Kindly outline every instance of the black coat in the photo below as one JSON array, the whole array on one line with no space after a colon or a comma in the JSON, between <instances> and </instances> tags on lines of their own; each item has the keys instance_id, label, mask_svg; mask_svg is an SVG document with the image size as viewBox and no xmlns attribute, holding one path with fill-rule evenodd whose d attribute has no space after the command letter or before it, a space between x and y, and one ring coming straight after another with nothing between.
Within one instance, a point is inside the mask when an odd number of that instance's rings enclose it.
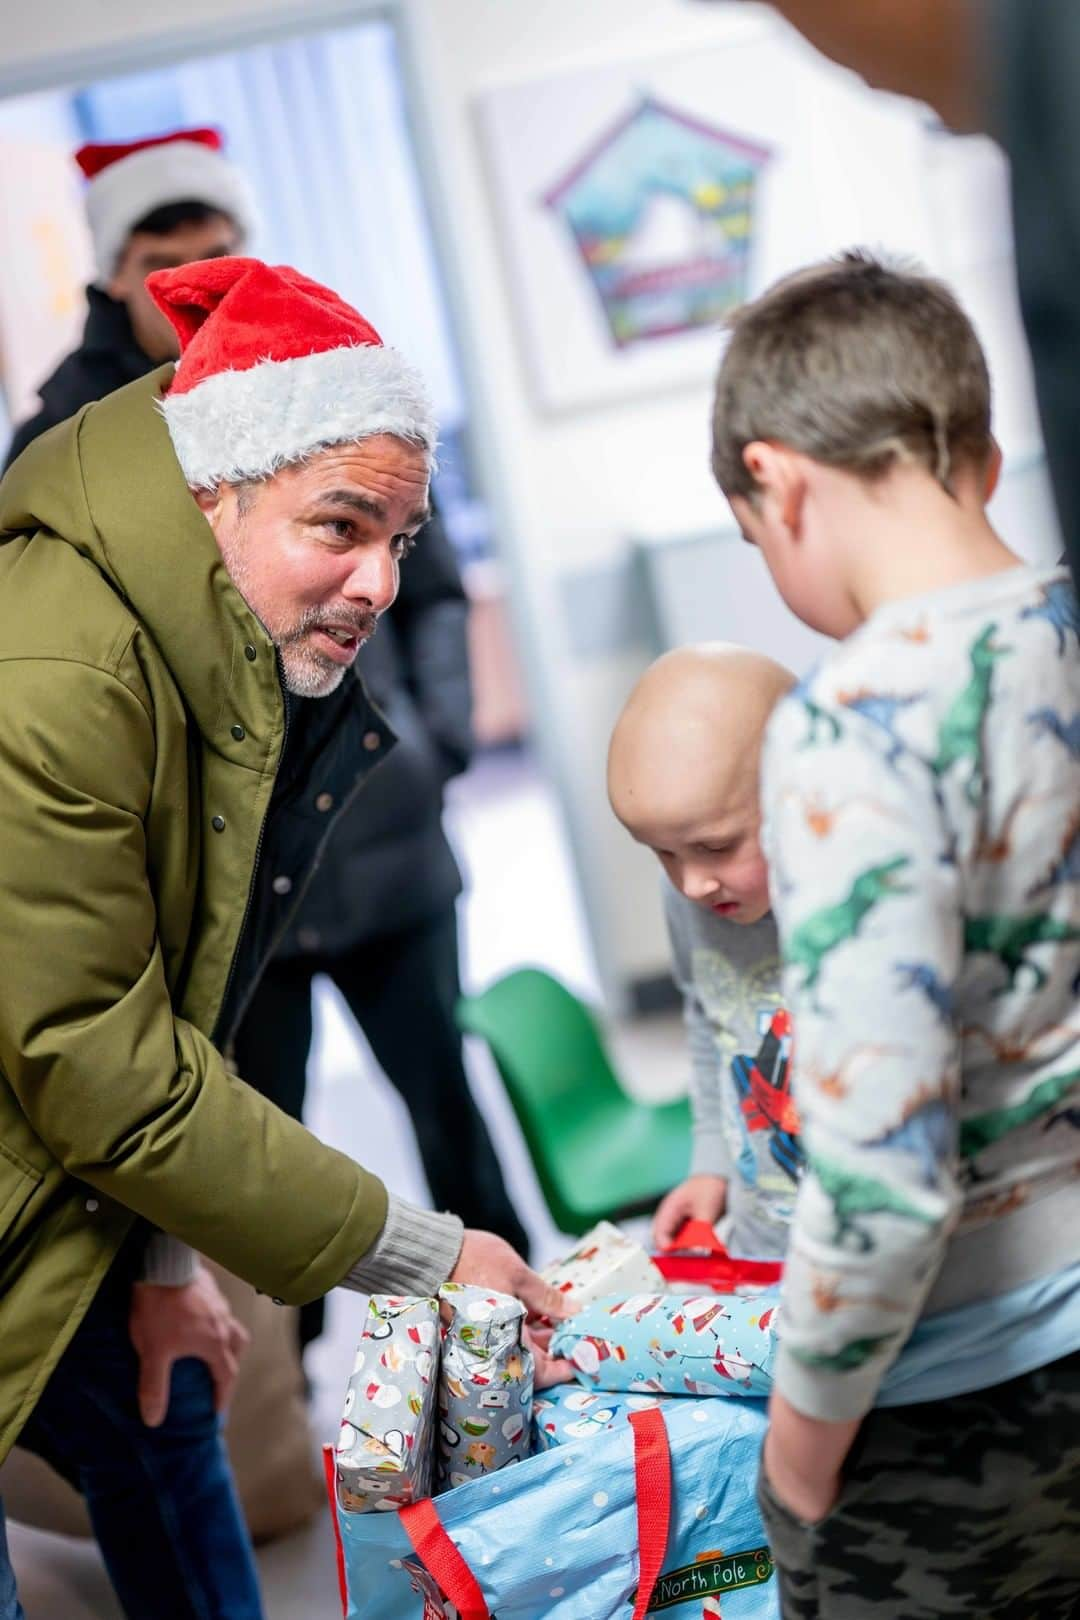
<instances>
[{"instance_id":1,"label":"black coat","mask_svg":"<svg viewBox=\"0 0 1080 1620\"><path fill-rule=\"evenodd\" d=\"M161 363L148 357L137 343L125 305L118 302L96 287L87 288L88 313L80 346L62 362L40 389L41 410L17 429L7 452L4 470L17 455L45 431L72 416L86 404L99 399L155 369Z\"/></svg>"},{"instance_id":2,"label":"black coat","mask_svg":"<svg viewBox=\"0 0 1080 1620\"><path fill-rule=\"evenodd\" d=\"M438 515L419 534L415 550L402 565L400 596L356 661L363 684L399 741L335 828L313 881L279 955L338 954L355 944L403 931L446 910L461 891L461 877L442 828L442 792L447 780L467 767L471 746L471 701L466 636L467 604L456 560Z\"/></svg>"},{"instance_id":3,"label":"black coat","mask_svg":"<svg viewBox=\"0 0 1080 1620\"><path fill-rule=\"evenodd\" d=\"M466 636L467 602L453 551L437 513L418 537L415 552L403 563L400 595L357 661L364 686L399 740L335 827L297 916L278 951L281 955L332 954L431 919L451 905L461 890L461 877L441 825L444 783L467 766L471 747L471 703ZM18 429L8 453L9 461L38 436L88 403L149 372L157 365L138 347L125 306L98 289L88 289L89 311L81 345L41 387L42 410ZM261 862L261 875L270 880L284 875ZM326 818L312 805L308 810L322 828Z\"/></svg>"}]
</instances>

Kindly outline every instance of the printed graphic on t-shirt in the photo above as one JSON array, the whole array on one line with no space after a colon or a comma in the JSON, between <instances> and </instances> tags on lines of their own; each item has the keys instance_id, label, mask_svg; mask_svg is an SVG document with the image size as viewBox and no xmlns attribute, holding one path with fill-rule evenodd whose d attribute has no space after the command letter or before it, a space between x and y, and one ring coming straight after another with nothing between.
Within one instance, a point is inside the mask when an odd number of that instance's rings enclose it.
<instances>
[{"instance_id":1,"label":"printed graphic on t-shirt","mask_svg":"<svg viewBox=\"0 0 1080 1620\"><path fill-rule=\"evenodd\" d=\"M805 1161L798 1137L799 1123L790 1085L791 1019L784 1008L760 1013L765 1032L756 1057L738 1054L731 1064L744 1140L737 1164L747 1184L780 1195L792 1193Z\"/></svg>"}]
</instances>

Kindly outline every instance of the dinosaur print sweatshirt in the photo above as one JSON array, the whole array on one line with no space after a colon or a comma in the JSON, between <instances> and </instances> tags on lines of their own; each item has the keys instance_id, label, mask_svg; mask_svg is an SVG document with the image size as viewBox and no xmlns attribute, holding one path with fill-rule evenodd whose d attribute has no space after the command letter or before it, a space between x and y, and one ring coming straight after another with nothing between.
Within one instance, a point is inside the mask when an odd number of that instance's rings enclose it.
<instances>
[{"instance_id":1,"label":"dinosaur print sweatshirt","mask_svg":"<svg viewBox=\"0 0 1080 1620\"><path fill-rule=\"evenodd\" d=\"M781 703L770 725L763 765L764 840L784 961L784 994L794 1025L792 1084L807 1162L796 1201L785 1280L777 1386L799 1411L837 1421L863 1415L920 1317L997 1296L1075 1265L1080 1255L1080 614L1066 571L1023 567L880 609Z\"/></svg>"}]
</instances>

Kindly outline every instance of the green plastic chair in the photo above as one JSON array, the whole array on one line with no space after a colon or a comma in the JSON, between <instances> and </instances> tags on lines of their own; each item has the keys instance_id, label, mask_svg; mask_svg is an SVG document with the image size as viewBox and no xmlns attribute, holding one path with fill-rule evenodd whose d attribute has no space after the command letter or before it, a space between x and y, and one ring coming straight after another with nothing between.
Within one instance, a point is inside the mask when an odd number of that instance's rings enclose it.
<instances>
[{"instance_id":1,"label":"green plastic chair","mask_svg":"<svg viewBox=\"0 0 1080 1620\"><path fill-rule=\"evenodd\" d=\"M489 1046L524 1135L551 1217L561 1231L580 1237L599 1220L647 1212L688 1173L691 1121L686 1099L655 1107L632 1100L619 1085L593 1013L557 980L542 970L528 968L511 972L478 996L461 998L456 1012L462 1031L482 1037Z\"/></svg>"}]
</instances>

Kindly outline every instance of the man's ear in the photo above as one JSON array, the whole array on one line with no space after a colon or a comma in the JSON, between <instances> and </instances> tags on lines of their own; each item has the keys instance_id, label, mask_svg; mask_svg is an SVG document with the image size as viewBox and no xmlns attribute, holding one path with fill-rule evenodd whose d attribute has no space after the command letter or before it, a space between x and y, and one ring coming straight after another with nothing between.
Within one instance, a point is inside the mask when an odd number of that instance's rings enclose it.
<instances>
[{"instance_id":1,"label":"man's ear","mask_svg":"<svg viewBox=\"0 0 1080 1620\"><path fill-rule=\"evenodd\" d=\"M219 486L212 490L203 488L191 488L190 493L216 534L224 511L223 486Z\"/></svg>"}]
</instances>

